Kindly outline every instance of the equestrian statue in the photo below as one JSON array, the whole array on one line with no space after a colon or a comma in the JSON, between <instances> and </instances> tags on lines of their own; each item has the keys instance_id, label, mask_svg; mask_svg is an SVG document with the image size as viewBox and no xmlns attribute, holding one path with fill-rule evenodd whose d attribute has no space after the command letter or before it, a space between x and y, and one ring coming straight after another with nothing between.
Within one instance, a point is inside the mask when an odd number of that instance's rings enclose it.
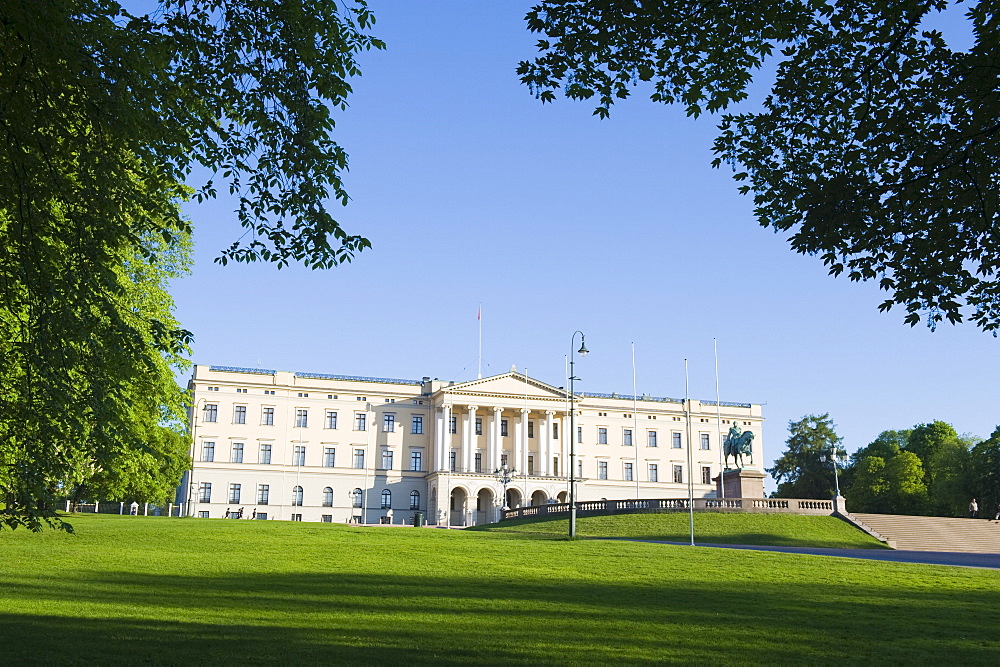
<instances>
[{"instance_id":1,"label":"equestrian statue","mask_svg":"<svg viewBox=\"0 0 1000 667\"><path fill-rule=\"evenodd\" d=\"M728 467L728 458L732 455L735 465L739 460L739 467L743 465L742 458L745 454L750 457L750 463L753 464L753 458L752 443L755 435L750 431L741 431L739 425L734 421L723 444L724 460Z\"/></svg>"}]
</instances>

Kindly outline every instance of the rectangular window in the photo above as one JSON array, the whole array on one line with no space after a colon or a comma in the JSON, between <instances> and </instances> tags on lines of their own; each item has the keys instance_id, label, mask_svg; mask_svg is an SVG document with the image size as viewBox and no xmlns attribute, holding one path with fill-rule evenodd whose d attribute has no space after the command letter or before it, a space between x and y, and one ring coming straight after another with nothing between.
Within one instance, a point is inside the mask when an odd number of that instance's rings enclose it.
<instances>
[{"instance_id":1,"label":"rectangular window","mask_svg":"<svg viewBox=\"0 0 1000 667\"><path fill-rule=\"evenodd\" d=\"M583 477L583 461L578 459L577 464L577 476L576 474L577 479L582 479Z\"/></svg>"},{"instance_id":2,"label":"rectangular window","mask_svg":"<svg viewBox=\"0 0 1000 667\"><path fill-rule=\"evenodd\" d=\"M274 424L274 407L262 407L262 415L261 424L270 426Z\"/></svg>"},{"instance_id":3,"label":"rectangular window","mask_svg":"<svg viewBox=\"0 0 1000 667\"><path fill-rule=\"evenodd\" d=\"M231 463L242 463L243 461L244 443L239 442L232 443L231 456Z\"/></svg>"},{"instance_id":4,"label":"rectangular window","mask_svg":"<svg viewBox=\"0 0 1000 667\"><path fill-rule=\"evenodd\" d=\"M298 513L300 514L292 514L291 517L291 521L297 521L301 522L302 520L302 514Z\"/></svg>"},{"instance_id":5,"label":"rectangular window","mask_svg":"<svg viewBox=\"0 0 1000 667\"><path fill-rule=\"evenodd\" d=\"M700 435L700 450L710 450L710 438L709 434L704 433Z\"/></svg>"},{"instance_id":6,"label":"rectangular window","mask_svg":"<svg viewBox=\"0 0 1000 667\"><path fill-rule=\"evenodd\" d=\"M257 492L257 505L267 505L269 501L269 485L265 484L259 484Z\"/></svg>"},{"instance_id":7,"label":"rectangular window","mask_svg":"<svg viewBox=\"0 0 1000 667\"><path fill-rule=\"evenodd\" d=\"M258 512L256 516L257 521L258 520L267 520L268 518L268 514L263 512Z\"/></svg>"},{"instance_id":8,"label":"rectangular window","mask_svg":"<svg viewBox=\"0 0 1000 667\"><path fill-rule=\"evenodd\" d=\"M238 405L234 407L233 424L246 424L246 406L242 405Z\"/></svg>"},{"instance_id":9,"label":"rectangular window","mask_svg":"<svg viewBox=\"0 0 1000 667\"><path fill-rule=\"evenodd\" d=\"M241 488L241 484L231 483L229 486L229 498L228 502L232 504L240 504Z\"/></svg>"},{"instance_id":10,"label":"rectangular window","mask_svg":"<svg viewBox=\"0 0 1000 667\"><path fill-rule=\"evenodd\" d=\"M529 420L527 425L528 435L529 438L534 438L534 421Z\"/></svg>"},{"instance_id":11,"label":"rectangular window","mask_svg":"<svg viewBox=\"0 0 1000 667\"><path fill-rule=\"evenodd\" d=\"M583 427L578 425L577 430L577 443L582 445L583 441Z\"/></svg>"},{"instance_id":12,"label":"rectangular window","mask_svg":"<svg viewBox=\"0 0 1000 667\"><path fill-rule=\"evenodd\" d=\"M199 488L199 503L211 503L211 494L212 486L211 482L201 482Z\"/></svg>"},{"instance_id":13,"label":"rectangular window","mask_svg":"<svg viewBox=\"0 0 1000 667\"><path fill-rule=\"evenodd\" d=\"M528 474L533 475L535 471L534 460L534 456L529 454L528 459Z\"/></svg>"},{"instance_id":14,"label":"rectangular window","mask_svg":"<svg viewBox=\"0 0 1000 667\"><path fill-rule=\"evenodd\" d=\"M479 473L483 472L482 464L483 456L481 452L476 452L474 456L475 462L475 472Z\"/></svg>"},{"instance_id":15,"label":"rectangular window","mask_svg":"<svg viewBox=\"0 0 1000 667\"><path fill-rule=\"evenodd\" d=\"M202 453L201 461L206 462L214 462L214 456L215 442L203 442Z\"/></svg>"},{"instance_id":16,"label":"rectangular window","mask_svg":"<svg viewBox=\"0 0 1000 667\"><path fill-rule=\"evenodd\" d=\"M506 453L502 453L501 456L501 466L507 466L508 464L508 454Z\"/></svg>"},{"instance_id":17,"label":"rectangular window","mask_svg":"<svg viewBox=\"0 0 1000 667\"><path fill-rule=\"evenodd\" d=\"M674 464L673 467L673 482L679 484L683 483L683 469L681 465Z\"/></svg>"},{"instance_id":18,"label":"rectangular window","mask_svg":"<svg viewBox=\"0 0 1000 667\"><path fill-rule=\"evenodd\" d=\"M682 448L681 433L677 432L673 432L671 435L672 439L672 448L678 449Z\"/></svg>"},{"instance_id":19,"label":"rectangular window","mask_svg":"<svg viewBox=\"0 0 1000 667\"><path fill-rule=\"evenodd\" d=\"M552 425L552 438L556 440L558 440L559 436L559 424L554 422Z\"/></svg>"},{"instance_id":20,"label":"rectangular window","mask_svg":"<svg viewBox=\"0 0 1000 667\"><path fill-rule=\"evenodd\" d=\"M451 416L449 419L449 433L453 434L457 434L457 420L456 416Z\"/></svg>"},{"instance_id":21,"label":"rectangular window","mask_svg":"<svg viewBox=\"0 0 1000 667\"><path fill-rule=\"evenodd\" d=\"M482 418L477 417L475 420L475 435L479 436L482 435L482 430L483 422Z\"/></svg>"},{"instance_id":22,"label":"rectangular window","mask_svg":"<svg viewBox=\"0 0 1000 667\"><path fill-rule=\"evenodd\" d=\"M260 464L271 464L271 444L260 444L260 455L259 460Z\"/></svg>"},{"instance_id":23,"label":"rectangular window","mask_svg":"<svg viewBox=\"0 0 1000 667\"><path fill-rule=\"evenodd\" d=\"M207 511L199 511L198 514L199 518L209 518L209 512Z\"/></svg>"},{"instance_id":24,"label":"rectangular window","mask_svg":"<svg viewBox=\"0 0 1000 667\"><path fill-rule=\"evenodd\" d=\"M598 444L607 444L607 428L603 427L598 427Z\"/></svg>"},{"instance_id":25,"label":"rectangular window","mask_svg":"<svg viewBox=\"0 0 1000 667\"><path fill-rule=\"evenodd\" d=\"M452 473L457 471L457 453L453 451L449 453L449 469Z\"/></svg>"},{"instance_id":26,"label":"rectangular window","mask_svg":"<svg viewBox=\"0 0 1000 667\"><path fill-rule=\"evenodd\" d=\"M608 465L607 461L598 461L598 479L603 480L608 479Z\"/></svg>"},{"instance_id":27,"label":"rectangular window","mask_svg":"<svg viewBox=\"0 0 1000 667\"><path fill-rule=\"evenodd\" d=\"M501 419L501 437L509 437L509 425L507 419Z\"/></svg>"},{"instance_id":28,"label":"rectangular window","mask_svg":"<svg viewBox=\"0 0 1000 667\"><path fill-rule=\"evenodd\" d=\"M301 466L305 465L306 446L302 445L295 445L293 453L293 460L292 465L297 466Z\"/></svg>"},{"instance_id":29,"label":"rectangular window","mask_svg":"<svg viewBox=\"0 0 1000 667\"><path fill-rule=\"evenodd\" d=\"M330 429L337 429L337 417L338 413L335 411L327 410L325 414L325 428Z\"/></svg>"},{"instance_id":30,"label":"rectangular window","mask_svg":"<svg viewBox=\"0 0 1000 667\"><path fill-rule=\"evenodd\" d=\"M364 469L365 465L365 453L364 449L355 449L354 454L353 467L356 469Z\"/></svg>"},{"instance_id":31,"label":"rectangular window","mask_svg":"<svg viewBox=\"0 0 1000 667\"><path fill-rule=\"evenodd\" d=\"M411 434L423 434L423 417L420 415L413 415L411 419Z\"/></svg>"},{"instance_id":32,"label":"rectangular window","mask_svg":"<svg viewBox=\"0 0 1000 667\"><path fill-rule=\"evenodd\" d=\"M356 413L355 420L355 431L366 431L366 421L367 413L360 412Z\"/></svg>"},{"instance_id":33,"label":"rectangular window","mask_svg":"<svg viewBox=\"0 0 1000 667\"><path fill-rule=\"evenodd\" d=\"M205 404L203 408L203 422L217 422L218 408L218 404Z\"/></svg>"},{"instance_id":34,"label":"rectangular window","mask_svg":"<svg viewBox=\"0 0 1000 667\"><path fill-rule=\"evenodd\" d=\"M323 467L335 467L335 448L331 447L324 447L323 462Z\"/></svg>"},{"instance_id":35,"label":"rectangular window","mask_svg":"<svg viewBox=\"0 0 1000 667\"><path fill-rule=\"evenodd\" d=\"M383 432L389 433L394 432L395 422L395 415L391 413L387 413L383 415Z\"/></svg>"},{"instance_id":36,"label":"rectangular window","mask_svg":"<svg viewBox=\"0 0 1000 667\"><path fill-rule=\"evenodd\" d=\"M304 428L308 427L308 409L296 409L295 428Z\"/></svg>"},{"instance_id":37,"label":"rectangular window","mask_svg":"<svg viewBox=\"0 0 1000 667\"><path fill-rule=\"evenodd\" d=\"M422 471L422 450L415 449L410 451L411 457L410 465L411 464L410 471Z\"/></svg>"},{"instance_id":38,"label":"rectangular window","mask_svg":"<svg viewBox=\"0 0 1000 667\"><path fill-rule=\"evenodd\" d=\"M647 431L647 443L648 447L657 447L657 431L653 430Z\"/></svg>"},{"instance_id":39,"label":"rectangular window","mask_svg":"<svg viewBox=\"0 0 1000 667\"><path fill-rule=\"evenodd\" d=\"M701 469L702 484L712 484L711 473L711 468L708 466L702 466Z\"/></svg>"},{"instance_id":40,"label":"rectangular window","mask_svg":"<svg viewBox=\"0 0 1000 667\"><path fill-rule=\"evenodd\" d=\"M624 429L623 434L623 446L632 446L633 442L632 441L632 429Z\"/></svg>"},{"instance_id":41,"label":"rectangular window","mask_svg":"<svg viewBox=\"0 0 1000 667\"><path fill-rule=\"evenodd\" d=\"M624 481L633 481L633 464L627 461L624 465Z\"/></svg>"},{"instance_id":42,"label":"rectangular window","mask_svg":"<svg viewBox=\"0 0 1000 667\"><path fill-rule=\"evenodd\" d=\"M332 523L332 519L333 519L332 515L322 515L321 518L321 522L328 523Z\"/></svg>"},{"instance_id":43,"label":"rectangular window","mask_svg":"<svg viewBox=\"0 0 1000 667\"><path fill-rule=\"evenodd\" d=\"M658 482L658 464L649 464L648 469L648 476L650 482Z\"/></svg>"},{"instance_id":44,"label":"rectangular window","mask_svg":"<svg viewBox=\"0 0 1000 667\"><path fill-rule=\"evenodd\" d=\"M558 457L553 457L553 461L552 465L553 475L556 476L560 476L559 459Z\"/></svg>"},{"instance_id":45,"label":"rectangular window","mask_svg":"<svg viewBox=\"0 0 1000 667\"><path fill-rule=\"evenodd\" d=\"M383 450L382 457L382 469L387 470L391 470L393 467L393 450Z\"/></svg>"}]
</instances>

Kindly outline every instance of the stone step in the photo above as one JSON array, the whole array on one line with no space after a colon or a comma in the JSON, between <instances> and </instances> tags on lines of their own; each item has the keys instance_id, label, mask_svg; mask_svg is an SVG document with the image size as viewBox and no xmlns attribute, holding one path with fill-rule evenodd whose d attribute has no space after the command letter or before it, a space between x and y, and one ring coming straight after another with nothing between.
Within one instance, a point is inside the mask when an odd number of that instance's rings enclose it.
<instances>
[{"instance_id":1,"label":"stone step","mask_svg":"<svg viewBox=\"0 0 1000 667\"><path fill-rule=\"evenodd\" d=\"M964 552L979 553L1000 553L1000 523L982 519L971 519L948 517L933 517L855 513L854 516L887 539L894 541L897 549L908 550Z\"/></svg>"}]
</instances>

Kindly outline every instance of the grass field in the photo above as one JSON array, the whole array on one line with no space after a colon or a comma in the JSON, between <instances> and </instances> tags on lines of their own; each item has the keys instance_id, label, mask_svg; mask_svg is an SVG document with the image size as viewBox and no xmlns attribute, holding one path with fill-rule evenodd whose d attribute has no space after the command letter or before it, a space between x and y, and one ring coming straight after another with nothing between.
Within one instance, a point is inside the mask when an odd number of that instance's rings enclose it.
<instances>
[{"instance_id":1,"label":"grass field","mask_svg":"<svg viewBox=\"0 0 1000 667\"><path fill-rule=\"evenodd\" d=\"M47 663L430 662L529 663L629 662L782 663L996 663L1000 651L995 631L1000 621L1000 573L992 571L603 540L558 540L529 534L402 528L357 528L326 524L101 516L74 517L77 534L0 532L0 664Z\"/></svg>"},{"instance_id":2,"label":"grass field","mask_svg":"<svg viewBox=\"0 0 1000 667\"><path fill-rule=\"evenodd\" d=\"M884 549L885 545L842 520L832 516L811 516L788 514L759 514L700 512L694 515L696 543L742 544L761 545ZM615 537L690 543L689 515L685 512L668 513L577 517L577 535L583 537ZM559 536L568 534L568 519L535 519L531 518L491 524L472 529L480 531L532 534L542 536Z\"/></svg>"}]
</instances>

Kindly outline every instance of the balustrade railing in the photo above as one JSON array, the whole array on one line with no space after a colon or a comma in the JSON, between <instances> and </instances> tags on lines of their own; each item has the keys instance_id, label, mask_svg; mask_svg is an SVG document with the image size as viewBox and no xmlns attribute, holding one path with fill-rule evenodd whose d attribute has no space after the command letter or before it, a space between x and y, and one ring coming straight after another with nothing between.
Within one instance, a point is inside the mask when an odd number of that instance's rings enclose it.
<instances>
[{"instance_id":1,"label":"balustrade railing","mask_svg":"<svg viewBox=\"0 0 1000 667\"><path fill-rule=\"evenodd\" d=\"M770 498L694 498L693 509L699 511L764 513L781 513L831 515L835 514L833 500ZM689 498L663 498L661 499L638 499L577 501L577 514L606 514L663 512L689 510ZM535 506L528 506L503 511L503 519L565 514L569 512L569 503L553 503Z\"/></svg>"}]
</instances>

